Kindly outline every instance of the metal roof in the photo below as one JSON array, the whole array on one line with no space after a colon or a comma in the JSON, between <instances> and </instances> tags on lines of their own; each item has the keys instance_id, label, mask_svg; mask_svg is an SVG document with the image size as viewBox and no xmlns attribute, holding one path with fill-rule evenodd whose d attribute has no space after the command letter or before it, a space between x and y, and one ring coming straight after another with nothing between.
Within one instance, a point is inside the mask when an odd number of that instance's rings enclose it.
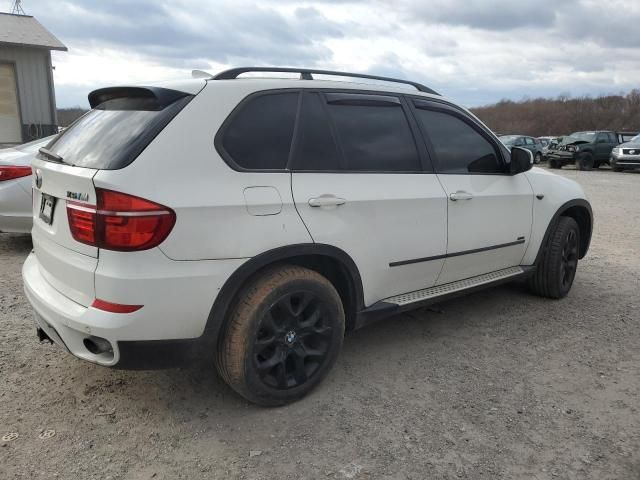
<instances>
[{"instance_id":1,"label":"metal roof","mask_svg":"<svg viewBox=\"0 0 640 480\"><path fill-rule=\"evenodd\" d=\"M58 50L67 51L67 47L63 44L52 34L47 30L32 16L8 14L0 12L0 45L7 44L17 46L27 46L52 50Z\"/></svg>"}]
</instances>

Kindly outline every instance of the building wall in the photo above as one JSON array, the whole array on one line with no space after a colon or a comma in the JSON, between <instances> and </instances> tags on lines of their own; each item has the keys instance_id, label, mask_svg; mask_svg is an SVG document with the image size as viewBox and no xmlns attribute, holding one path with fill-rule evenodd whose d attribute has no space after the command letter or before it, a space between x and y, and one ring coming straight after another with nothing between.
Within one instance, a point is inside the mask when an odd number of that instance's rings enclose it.
<instances>
[{"instance_id":1,"label":"building wall","mask_svg":"<svg viewBox=\"0 0 640 480\"><path fill-rule=\"evenodd\" d=\"M35 48L0 45L0 62L10 62L15 63L23 134L23 141L27 141L52 134L57 132L55 104L51 71L51 59L49 50Z\"/></svg>"}]
</instances>

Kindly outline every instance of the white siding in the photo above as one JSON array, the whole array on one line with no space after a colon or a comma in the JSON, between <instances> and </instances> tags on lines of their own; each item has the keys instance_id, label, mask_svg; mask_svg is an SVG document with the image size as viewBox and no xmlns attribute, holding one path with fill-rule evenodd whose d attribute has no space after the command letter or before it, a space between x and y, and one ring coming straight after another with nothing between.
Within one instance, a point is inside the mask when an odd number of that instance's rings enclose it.
<instances>
[{"instance_id":1,"label":"white siding","mask_svg":"<svg viewBox=\"0 0 640 480\"><path fill-rule=\"evenodd\" d=\"M52 112L53 94L51 80L50 54L48 50L24 47L0 46L0 62L15 62L18 81L18 91L22 123L26 125L46 125L55 124L55 112Z\"/></svg>"}]
</instances>

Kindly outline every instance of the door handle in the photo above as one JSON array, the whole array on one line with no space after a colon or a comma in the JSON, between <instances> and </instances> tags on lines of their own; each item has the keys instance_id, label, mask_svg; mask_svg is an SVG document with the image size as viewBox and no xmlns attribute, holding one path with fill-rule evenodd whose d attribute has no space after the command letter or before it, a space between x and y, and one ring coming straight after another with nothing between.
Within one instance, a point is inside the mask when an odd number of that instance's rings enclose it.
<instances>
[{"instance_id":1,"label":"door handle","mask_svg":"<svg viewBox=\"0 0 640 480\"><path fill-rule=\"evenodd\" d=\"M340 198L333 195L328 194L324 194L317 197L311 198L309 199L308 204L312 207L333 207L342 205L346 203L346 201L344 198Z\"/></svg>"},{"instance_id":2,"label":"door handle","mask_svg":"<svg viewBox=\"0 0 640 480\"><path fill-rule=\"evenodd\" d=\"M450 194L449 197L451 201L466 200L470 200L474 197L473 196L472 194L465 191L457 191L455 192Z\"/></svg>"}]
</instances>

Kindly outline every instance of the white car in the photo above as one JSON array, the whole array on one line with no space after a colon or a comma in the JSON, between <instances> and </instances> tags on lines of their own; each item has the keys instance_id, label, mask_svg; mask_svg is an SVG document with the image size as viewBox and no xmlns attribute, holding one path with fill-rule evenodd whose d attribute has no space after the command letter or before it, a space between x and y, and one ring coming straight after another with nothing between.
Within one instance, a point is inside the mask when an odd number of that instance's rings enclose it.
<instances>
[{"instance_id":1,"label":"white car","mask_svg":"<svg viewBox=\"0 0 640 480\"><path fill-rule=\"evenodd\" d=\"M30 163L40 148L46 145L52 140L53 136L48 137L10 148L0 149L0 232L27 233L31 230L32 222L32 202L31 189L32 181L30 177L32 173Z\"/></svg>"},{"instance_id":2,"label":"white car","mask_svg":"<svg viewBox=\"0 0 640 480\"><path fill-rule=\"evenodd\" d=\"M353 82L318 80L313 75L333 73L303 69L239 68L215 76L162 85L103 88L89 94L92 109L35 159L33 250L22 267L26 294L34 310L40 338L52 340L77 357L108 367L136 368L175 364L196 355L210 355L228 384L247 399L263 405L284 404L304 396L325 377L336 360L346 330L360 328L368 321L505 281L527 278L533 293L550 298L563 298L572 286L579 258L587 254L593 223L590 205L577 183L532 166L531 152L515 147L510 151L474 115L424 86L407 81L338 72L332 74L354 78ZM301 79L241 78L246 71L298 72Z\"/></svg>"}]
</instances>

